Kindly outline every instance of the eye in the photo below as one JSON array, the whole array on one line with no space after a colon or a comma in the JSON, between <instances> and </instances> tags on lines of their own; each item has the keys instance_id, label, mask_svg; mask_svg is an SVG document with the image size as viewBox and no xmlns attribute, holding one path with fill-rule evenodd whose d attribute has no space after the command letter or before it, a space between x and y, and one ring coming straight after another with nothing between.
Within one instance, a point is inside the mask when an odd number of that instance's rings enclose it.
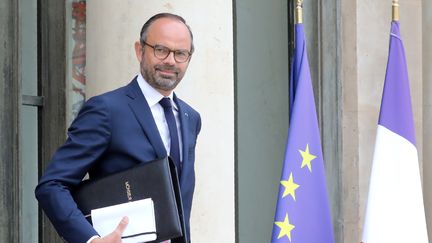
<instances>
[{"instance_id":1,"label":"eye","mask_svg":"<svg viewBox=\"0 0 432 243\"><path fill-rule=\"evenodd\" d=\"M167 55L165 54L169 53L169 49L167 47L161 46L155 46L154 49L157 54L162 54Z\"/></svg>"},{"instance_id":2,"label":"eye","mask_svg":"<svg viewBox=\"0 0 432 243\"><path fill-rule=\"evenodd\" d=\"M188 58L189 54L189 52L185 50L177 50L175 53L175 54L177 57L178 58L183 60Z\"/></svg>"}]
</instances>

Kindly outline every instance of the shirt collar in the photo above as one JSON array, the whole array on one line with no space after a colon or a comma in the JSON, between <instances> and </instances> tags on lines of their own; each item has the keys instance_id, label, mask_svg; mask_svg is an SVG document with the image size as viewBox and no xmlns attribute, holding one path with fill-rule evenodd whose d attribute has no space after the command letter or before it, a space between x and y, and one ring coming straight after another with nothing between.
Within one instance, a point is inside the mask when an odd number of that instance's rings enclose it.
<instances>
[{"instance_id":1,"label":"shirt collar","mask_svg":"<svg viewBox=\"0 0 432 243\"><path fill-rule=\"evenodd\" d=\"M142 74L137 75L137 81L140 88L149 106L150 107L151 107L159 103L159 101L165 97L154 88L143 78ZM173 93L172 91L168 97L168 99L169 97L176 111L178 108L176 104L173 100Z\"/></svg>"}]
</instances>

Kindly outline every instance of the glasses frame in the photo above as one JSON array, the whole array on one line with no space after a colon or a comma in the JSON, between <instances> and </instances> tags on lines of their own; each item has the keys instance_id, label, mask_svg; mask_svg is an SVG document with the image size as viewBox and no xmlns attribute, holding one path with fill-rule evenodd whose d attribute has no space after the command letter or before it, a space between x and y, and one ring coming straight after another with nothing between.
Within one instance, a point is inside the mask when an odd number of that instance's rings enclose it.
<instances>
[{"instance_id":1,"label":"glasses frame","mask_svg":"<svg viewBox=\"0 0 432 243\"><path fill-rule=\"evenodd\" d=\"M153 49L153 53L156 58L160 60L165 60L171 53L172 51L174 58L174 60L178 63L184 63L188 61L192 55L192 52L188 51L189 50L183 49L173 50L165 46L156 44L154 45L152 45L144 41L142 41L143 47L144 49L144 46L147 46ZM168 52L166 56L164 57L158 57L156 54L156 48L159 48L157 47L161 48L166 49ZM178 51L185 52L189 55L188 56L184 61L181 61L177 60L177 56L176 53L180 52Z\"/></svg>"}]
</instances>

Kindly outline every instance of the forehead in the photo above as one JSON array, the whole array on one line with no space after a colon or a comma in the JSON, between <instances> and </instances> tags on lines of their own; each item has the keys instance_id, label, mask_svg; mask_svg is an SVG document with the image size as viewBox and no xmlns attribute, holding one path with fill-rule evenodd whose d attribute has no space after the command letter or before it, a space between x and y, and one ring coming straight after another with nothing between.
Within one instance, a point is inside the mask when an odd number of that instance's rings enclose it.
<instances>
[{"instance_id":1,"label":"forehead","mask_svg":"<svg viewBox=\"0 0 432 243\"><path fill-rule=\"evenodd\" d=\"M188 29L185 24L184 24L178 20L170 18L162 18L158 19L150 25L148 30L147 41L153 44L157 44L164 45L170 48L175 49L189 49L191 45L191 37Z\"/></svg>"}]
</instances>

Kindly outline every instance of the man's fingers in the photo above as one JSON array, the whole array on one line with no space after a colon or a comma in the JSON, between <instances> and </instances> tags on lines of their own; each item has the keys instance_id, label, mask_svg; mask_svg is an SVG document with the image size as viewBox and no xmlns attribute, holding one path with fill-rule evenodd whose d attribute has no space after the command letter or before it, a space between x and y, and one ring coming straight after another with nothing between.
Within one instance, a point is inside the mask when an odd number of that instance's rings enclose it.
<instances>
[{"instance_id":1,"label":"man's fingers","mask_svg":"<svg viewBox=\"0 0 432 243\"><path fill-rule=\"evenodd\" d=\"M128 221L128 217L123 217L123 218L120 222L115 230L115 232L119 234L121 236L126 227L127 227L129 219Z\"/></svg>"}]
</instances>

